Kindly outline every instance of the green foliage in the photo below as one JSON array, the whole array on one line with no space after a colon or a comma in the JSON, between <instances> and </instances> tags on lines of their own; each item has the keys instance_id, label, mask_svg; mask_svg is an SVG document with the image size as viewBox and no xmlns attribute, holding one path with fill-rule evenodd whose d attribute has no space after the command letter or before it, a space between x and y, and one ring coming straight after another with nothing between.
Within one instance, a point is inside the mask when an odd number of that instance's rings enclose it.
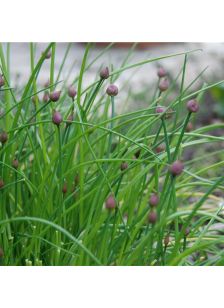
<instances>
[{"instance_id":1,"label":"green foliage","mask_svg":"<svg viewBox=\"0 0 224 308\"><path fill-rule=\"evenodd\" d=\"M218 232L211 232L215 222L224 223L222 216L223 201L216 193L222 193L224 186L224 177L220 170L224 164L223 156L220 145L224 138L214 136L210 132L215 128L224 126L220 123L187 131L187 126L192 117L197 122L197 114L193 115L187 111L186 104L189 99L196 98L200 104L204 93L209 90L224 97L217 89L221 89L223 81L201 87L192 93L191 87L201 74L188 85L185 85L185 70L188 58L193 51L145 60L138 63L128 64L130 56L135 46L129 51L120 68L110 71L109 80L101 80L98 75L93 83L84 88L83 83L86 73L97 60L99 64L99 71L102 66L100 62L101 56L112 48L112 43L107 47L93 60L88 60L93 45L87 44L78 76L73 76L73 84L77 90L77 95L73 101L67 94L69 72L65 80L61 80L61 74L69 54L71 43L67 47L57 77L55 71L56 44L51 42L35 64L35 44L30 44L30 58L31 74L23 89L11 88L9 67L10 55L0 48L1 70L6 83L1 89L0 108L5 110L0 117L0 132L6 131L9 137L8 141L0 146L0 178L5 184L0 190L0 245L5 257L0 257L2 265L198 265L223 265L224 256L220 248L223 243L223 236ZM145 89L136 96L143 98L147 94L147 104L144 108L119 114L117 103L122 104L123 99L128 102L134 99L137 93L127 92L120 87L118 95L110 98L106 93L106 89L110 82L115 84L123 72L163 59L178 56L183 57L183 64L168 91L161 93L156 89ZM46 56L51 49L51 54L49 75L50 86L39 87L38 77ZM58 102L43 102L42 98L45 91L53 91L59 87L63 91ZM169 171L171 164L178 159L184 162L184 170L178 177L173 177ZM52 110L58 110L63 115L63 121L58 127L52 123ZM153 193L159 195L160 202L155 209L151 209L148 200ZM200 156L187 160L184 155L188 149L200 151ZM109 209L105 206L109 195L114 199L114 209ZM148 216L152 211L156 212L157 219L155 224L149 223ZM165 113L156 113L157 104L165 106ZM181 86L178 93L174 92L174 85L179 79ZM11 164L15 157L19 162L18 169ZM209 153L205 152L208 146L214 146ZM160 145L166 145L162 151L157 151ZM127 163L122 170L121 166L123 162ZM73 119L67 120L72 113ZM168 243L163 241L169 237Z\"/></svg>"}]
</instances>

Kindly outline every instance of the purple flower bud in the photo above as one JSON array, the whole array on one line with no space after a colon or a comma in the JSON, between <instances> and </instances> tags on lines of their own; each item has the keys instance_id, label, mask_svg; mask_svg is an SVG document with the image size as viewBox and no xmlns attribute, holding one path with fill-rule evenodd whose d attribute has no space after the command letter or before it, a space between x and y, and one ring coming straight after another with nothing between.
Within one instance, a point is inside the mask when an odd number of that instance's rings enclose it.
<instances>
[{"instance_id":1,"label":"purple flower bud","mask_svg":"<svg viewBox=\"0 0 224 308\"><path fill-rule=\"evenodd\" d=\"M0 134L0 141L3 145L4 144L7 142L8 138L8 134L4 131Z\"/></svg>"},{"instance_id":2,"label":"purple flower bud","mask_svg":"<svg viewBox=\"0 0 224 308\"><path fill-rule=\"evenodd\" d=\"M105 205L108 210L111 210L115 208L116 206L116 202L115 198L112 194L110 195L109 195L106 201L106 205Z\"/></svg>"},{"instance_id":3,"label":"purple flower bud","mask_svg":"<svg viewBox=\"0 0 224 308\"><path fill-rule=\"evenodd\" d=\"M104 80L109 78L109 68L107 67L103 68L102 68L100 72L100 76L102 80L103 79Z\"/></svg>"},{"instance_id":4,"label":"purple flower bud","mask_svg":"<svg viewBox=\"0 0 224 308\"><path fill-rule=\"evenodd\" d=\"M162 79L159 84L159 88L161 92L162 92L166 91L169 87L169 82L167 78L163 79Z\"/></svg>"},{"instance_id":5,"label":"purple flower bud","mask_svg":"<svg viewBox=\"0 0 224 308\"><path fill-rule=\"evenodd\" d=\"M77 93L74 87L72 86L71 85L68 89L68 96L72 98L73 99L74 99Z\"/></svg>"},{"instance_id":6,"label":"purple flower bud","mask_svg":"<svg viewBox=\"0 0 224 308\"><path fill-rule=\"evenodd\" d=\"M187 108L189 111L190 112L196 113L199 109L199 105L197 101L193 99L187 102Z\"/></svg>"},{"instance_id":7,"label":"purple flower bud","mask_svg":"<svg viewBox=\"0 0 224 308\"><path fill-rule=\"evenodd\" d=\"M0 74L0 88L5 85L5 81L3 77L4 76Z\"/></svg>"},{"instance_id":8,"label":"purple flower bud","mask_svg":"<svg viewBox=\"0 0 224 308\"><path fill-rule=\"evenodd\" d=\"M45 91L43 97L43 102L47 103L49 100L49 92L47 91Z\"/></svg>"},{"instance_id":9,"label":"purple flower bud","mask_svg":"<svg viewBox=\"0 0 224 308\"><path fill-rule=\"evenodd\" d=\"M150 197L149 201L149 205L152 207L156 207L158 205L159 201L159 196L156 194L152 194Z\"/></svg>"},{"instance_id":10,"label":"purple flower bud","mask_svg":"<svg viewBox=\"0 0 224 308\"><path fill-rule=\"evenodd\" d=\"M183 172L184 166L182 162L178 160L174 162L170 167L170 172L173 176L177 176L181 174Z\"/></svg>"},{"instance_id":11,"label":"purple flower bud","mask_svg":"<svg viewBox=\"0 0 224 308\"><path fill-rule=\"evenodd\" d=\"M159 67L157 71L157 74L159 78L162 78L166 76L167 74L164 68L163 67Z\"/></svg>"},{"instance_id":12,"label":"purple flower bud","mask_svg":"<svg viewBox=\"0 0 224 308\"><path fill-rule=\"evenodd\" d=\"M0 246L0 259L4 257L4 252L2 248Z\"/></svg>"},{"instance_id":13,"label":"purple flower bud","mask_svg":"<svg viewBox=\"0 0 224 308\"><path fill-rule=\"evenodd\" d=\"M116 96L118 93L118 87L115 85L114 84L110 84L107 88L106 93L110 96Z\"/></svg>"},{"instance_id":14,"label":"purple flower bud","mask_svg":"<svg viewBox=\"0 0 224 308\"><path fill-rule=\"evenodd\" d=\"M152 224L155 224L157 220L157 213L155 211L151 211L148 216L148 222Z\"/></svg>"},{"instance_id":15,"label":"purple flower bud","mask_svg":"<svg viewBox=\"0 0 224 308\"><path fill-rule=\"evenodd\" d=\"M19 163L18 159L14 159L12 162L12 167L16 169L18 169L19 165Z\"/></svg>"},{"instance_id":16,"label":"purple flower bud","mask_svg":"<svg viewBox=\"0 0 224 308\"><path fill-rule=\"evenodd\" d=\"M123 171L127 169L128 167L128 163L126 162L122 162L122 164L120 166L120 170Z\"/></svg>"},{"instance_id":17,"label":"purple flower bud","mask_svg":"<svg viewBox=\"0 0 224 308\"><path fill-rule=\"evenodd\" d=\"M4 182L1 178L0 181L0 191L4 186Z\"/></svg>"},{"instance_id":18,"label":"purple flower bud","mask_svg":"<svg viewBox=\"0 0 224 308\"><path fill-rule=\"evenodd\" d=\"M161 106L157 106L156 109L156 113L161 113L165 112L165 107Z\"/></svg>"},{"instance_id":19,"label":"purple flower bud","mask_svg":"<svg viewBox=\"0 0 224 308\"><path fill-rule=\"evenodd\" d=\"M61 91L53 91L55 92L51 92L49 95L50 100L54 102L57 102L59 100L61 93Z\"/></svg>"},{"instance_id":20,"label":"purple flower bud","mask_svg":"<svg viewBox=\"0 0 224 308\"><path fill-rule=\"evenodd\" d=\"M61 116L60 112L56 111L54 111L52 117L52 121L55 125L59 126L63 120L62 118L62 114Z\"/></svg>"}]
</instances>

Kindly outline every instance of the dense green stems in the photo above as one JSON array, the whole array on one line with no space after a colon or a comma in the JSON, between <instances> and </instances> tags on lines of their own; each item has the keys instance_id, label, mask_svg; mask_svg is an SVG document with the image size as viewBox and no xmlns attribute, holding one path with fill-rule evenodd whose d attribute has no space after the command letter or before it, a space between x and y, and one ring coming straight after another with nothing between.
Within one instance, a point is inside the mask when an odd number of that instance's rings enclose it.
<instances>
[{"instance_id":1,"label":"dense green stems","mask_svg":"<svg viewBox=\"0 0 224 308\"><path fill-rule=\"evenodd\" d=\"M50 72L50 85L53 85L54 84L54 79L55 63L55 56L56 44L54 43L52 43L51 54ZM54 88L54 86L52 86L51 89L52 92Z\"/></svg>"},{"instance_id":2,"label":"dense green stems","mask_svg":"<svg viewBox=\"0 0 224 308\"><path fill-rule=\"evenodd\" d=\"M188 112L188 114L185 119L184 124L183 126L180 134L179 137L177 144L175 148L175 152L174 152L172 160L175 161L178 155L179 149L180 146L185 132L186 130L186 128L191 116L191 112Z\"/></svg>"},{"instance_id":3,"label":"dense green stems","mask_svg":"<svg viewBox=\"0 0 224 308\"><path fill-rule=\"evenodd\" d=\"M61 132L60 125L57 126L58 138L58 155L59 159L58 166L58 171L59 189L59 201L58 205L60 210L60 220L64 211L64 207L63 194L62 190L63 184L63 177L62 160L62 147ZM64 219L65 221L65 216Z\"/></svg>"},{"instance_id":4,"label":"dense green stems","mask_svg":"<svg viewBox=\"0 0 224 308\"><path fill-rule=\"evenodd\" d=\"M112 119L113 119L115 115L115 111L114 98L115 97L111 96L111 119L110 128L112 132L113 128L113 123ZM112 140L113 136L111 132L109 135L108 151L108 157L110 156L112 148Z\"/></svg>"},{"instance_id":5,"label":"dense green stems","mask_svg":"<svg viewBox=\"0 0 224 308\"><path fill-rule=\"evenodd\" d=\"M161 119L164 132L164 136L165 140L166 148L168 163L172 162L171 161L171 158L170 149L168 136L166 126L166 124L163 116Z\"/></svg>"}]
</instances>

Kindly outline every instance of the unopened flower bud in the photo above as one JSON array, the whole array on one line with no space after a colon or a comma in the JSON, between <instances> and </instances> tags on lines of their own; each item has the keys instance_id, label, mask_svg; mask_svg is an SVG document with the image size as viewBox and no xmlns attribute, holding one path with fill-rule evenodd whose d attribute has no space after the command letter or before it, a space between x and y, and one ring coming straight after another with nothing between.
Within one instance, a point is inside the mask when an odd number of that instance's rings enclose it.
<instances>
[{"instance_id":1,"label":"unopened flower bud","mask_svg":"<svg viewBox=\"0 0 224 308\"><path fill-rule=\"evenodd\" d=\"M72 98L73 99L74 99L77 93L74 87L72 86L71 85L68 89L68 96Z\"/></svg>"},{"instance_id":2,"label":"unopened flower bud","mask_svg":"<svg viewBox=\"0 0 224 308\"><path fill-rule=\"evenodd\" d=\"M59 100L61 93L61 91L53 91L55 92L51 92L49 95L50 100L54 102L57 102Z\"/></svg>"},{"instance_id":3,"label":"unopened flower bud","mask_svg":"<svg viewBox=\"0 0 224 308\"><path fill-rule=\"evenodd\" d=\"M149 201L149 205L152 207L156 207L158 205L159 201L159 196L156 194L152 194L150 197Z\"/></svg>"},{"instance_id":4,"label":"unopened flower bud","mask_svg":"<svg viewBox=\"0 0 224 308\"><path fill-rule=\"evenodd\" d=\"M161 106L157 106L156 109L156 113L164 113L166 109L164 108L166 107Z\"/></svg>"},{"instance_id":5,"label":"unopened flower bud","mask_svg":"<svg viewBox=\"0 0 224 308\"><path fill-rule=\"evenodd\" d=\"M164 68L163 67L159 67L157 71L157 74L159 78L162 78L166 76L167 74Z\"/></svg>"},{"instance_id":6,"label":"unopened flower bud","mask_svg":"<svg viewBox=\"0 0 224 308\"><path fill-rule=\"evenodd\" d=\"M109 68L107 67L103 68L102 68L100 72L100 75L101 79L104 79L102 80L107 79L109 78Z\"/></svg>"},{"instance_id":7,"label":"unopened flower bud","mask_svg":"<svg viewBox=\"0 0 224 308\"><path fill-rule=\"evenodd\" d=\"M116 85L112 84L108 86L106 92L109 96L116 96L118 93L118 87Z\"/></svg>"},{"instance_id":8,"label":"unopened flower bud","mask_svg":"<svg viewBox=\"0 0 224 308\"><path fill-rule=\"evenodd\" d=\"M108 210L112 210L113 209L116 207L116 202L115 198L112 194L110 195L109 195L106 201L106 204L105 205Z\"/></svg>"},{"instance_id":9,"label":"unopened flower bud","mask_svg":"<svg viewBox=\"0 0 224 308\"><path fill-rule=\"evenodd\" d=\"M52 121L55 125L59 126L63 120L62 117L61 113L57 111L54 111L52 117Z\"/></svg>"},{"instance_id":10,"label":"unopened flower bud","mask_svg":"<svg viewBox=\"0 0 224 308\"><path fill-rule=\"evenodd\" d=\"M189 112L195 113L199 110L199 106L198 102L194 99L193 99L187 102L187 108Z\"/></svg>"},{"instance_id":11,"label":"unopened flower bud","mask_svg":"<svg viewBox=\"0 0 224 308\"><path fill-rule=\"evenodd\" d=\"M155 211L151 211L148 216L148 222L151 224L155 224L157 220L157 213Z\"/></svg>"},{"instance_id":12,"label":"unopened flower bud","mask_svg":"<svg viewBox=\"0 0 224 308\"><path fill-rule=\"evenodd\" d=\"M170 167L170 172L173 176L177 176L181 174L183 172L184 166L182 162L178 160L174 162Z\"/></svg>"},{"instance_id":13,"label":"unopened flower bud","mask_svg":"<svg viewBox=\"0 0 224 308\"><path fill-rule=\"evenodd\" d=\"M169 83L168 79L162 79L159 84L159 90L162 92L166 91L169 87Z\"/></svg>"}]
</instances>

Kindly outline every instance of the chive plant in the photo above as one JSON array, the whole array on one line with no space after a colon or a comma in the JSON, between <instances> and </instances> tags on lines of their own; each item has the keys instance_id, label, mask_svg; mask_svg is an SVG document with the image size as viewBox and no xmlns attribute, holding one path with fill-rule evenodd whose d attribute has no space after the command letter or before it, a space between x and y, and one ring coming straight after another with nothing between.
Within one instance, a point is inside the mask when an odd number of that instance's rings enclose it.
<instances>
[{"instance_id":1,"label":"chive plant","mask_svg":"<svg viewBox=\"0 0 224 308\"><path fill-rule=\"evenodd\" d=\"M133 64L128 64L136 44L129 52L119 68L113 70L113 65L102 66L101 57L111 49L112 43L98 54L95 59L91 59L91 44L87 44L80 70L70 83L72 69L65 74L66 78L62 80L62 72L70 50L69 43L57 74L55 69L56 43L50 43L38 59L35 44L30 43L31 74L22 88L13 87L10 71L10 53L4 52L4 46L0 45L0 191L0 261L2 265L167 265L224 265L224 255L222 248L224 237L214 227L216 222L224 223L222 208L223 202L224 177L222 171L224 160L221 145L224 139L211 133L217 128L223 128L223 123L202 127L198 121L199 106L203 109L204 93L224 81L203 85L195 91L191 88L200 79L203 73L199 74L189 85L185 84L187 60L193 51L147 59ZM149 70L148 63L156 64L158 68L158 80L154 89L148 88L142 92L147 104L144 109L131 110L118 114L117 104L121 104L125 96L127 101L133 101L134 94L121 85L118 92L117 82L124 71L132 70L134 75L139 67ZM169 75L160 63L170 57L183 57L183 65L177 71L177 78L169 81ZM93 64L100 66L95 81L84 88L83 79ZM50 61L49 80L44 86L39 85L38 77L46 60ZM190 148L196 156L187 160L185 153Z\"/></svg>"}]
</instances>

